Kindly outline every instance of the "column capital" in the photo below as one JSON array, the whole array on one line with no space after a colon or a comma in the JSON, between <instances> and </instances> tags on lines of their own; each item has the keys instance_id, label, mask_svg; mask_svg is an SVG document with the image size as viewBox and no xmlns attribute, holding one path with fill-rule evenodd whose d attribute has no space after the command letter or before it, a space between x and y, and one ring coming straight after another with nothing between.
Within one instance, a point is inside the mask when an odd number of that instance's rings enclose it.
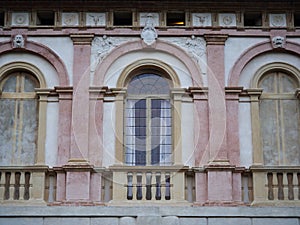
<instances>
[{"instance_id":1,"label":"column capital","mask_svg":"<svg viewBox=\"0 0 300 225\"><path fill-rule=\"evenodd\" d=\"M189 87L188 90L191 94L192 95L194 100L207 100L208 98L208 87Z\"/></svg>"},{"instance_id":2,"label":"column capital","mask_svg":"<svg viewBox=\"0 0 300 225\"><path fill-rule=\"evenodd\" d=\"M94 37L94 34L70 34L70 36L72 40L74 45L91 45L91 43Z\"/></svg>"},{"instance_id":3,"label":"column capital","mask_svg":"<svg viewBox=\"0 0 300 225\"><path fill-rule=\"evenodd\" d=\"M227 101L228 100L239 100L239 96L242 92L243 91L243 87L225 87L225 92Z\"/></svg>"},{"instance_id":4,"label":"column capital","mask_svg":"<svg viewBox=\"0 0 300 225\"><path fill-rule=\"evenodd\" d=\"M228 35L226 34L204 34L204 38L208 46L209 45L225 45L226 39L227 41Z\"/></svg>"}]
</instances>

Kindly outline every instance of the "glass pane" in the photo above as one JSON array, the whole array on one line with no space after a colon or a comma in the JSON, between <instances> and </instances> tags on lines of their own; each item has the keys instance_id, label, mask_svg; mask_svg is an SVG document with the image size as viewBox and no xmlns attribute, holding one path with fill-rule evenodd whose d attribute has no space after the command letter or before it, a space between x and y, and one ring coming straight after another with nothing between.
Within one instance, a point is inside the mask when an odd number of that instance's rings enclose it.
<instances>
[{"instance_id":1,"label":"glass pane","mask_svg":"<svg viewBox=\"0 0 300 225\"><path fill-rule=\"evenodd\" d=\"M146 100L144 99L142 100L127 100L126 109L126 121L125 125L126 127L125 142L126 146L125 159L126 164L131 165L146 165Z\"/></svg>"},{"instance_id":2,"label":"glass pane","mask_svg":"<svg viewBox=\"0 0 300 225\"><path fill-rule=\"evenodd\" d=\"M260 82L259 87L259 88L263 88L263 91L266 92L275 93L275 73L272 73L264 77L263 78Z\"/></svg>"},{"instance_id":3,"label":"glass pane","mask_svg":"<svg viewBox=\"0 0 300 225\"><path fill-rule=\"evenodd\" d=\"M20 155L22 164L27 165L34 164L35 158L35 153L37 141L37 131L38 127L37 120L37 103L35 99L31 99L29 100L24 100L22 101L23 105L23 121L22 134L21 153Z\"/></svg>"},{"instance_id":4,"label":"glass pane","mask_svg":"<svg viewBox=\"0 0 300 225\"><path fill-rule=\"evenodd\" d=\"M283 128L284 135L283 133L282 138L284 142L284 148L285 146L284 153L285 157L284 164L287 165L299 165L300 163L300 153L299 149L300 145L300 136L299 132L300 126L299 127L300 115L300 105L298 100L283 100L282 102L283 122L284 130Z\"/></svg>"},{"instance_id":5,"label":"glass pane","mask_svg":"<svg viewBox=\"0 0 300 225\"><path fill-rule=\"evenodd\" d=\"M14 100L4 99L0 99L0 165L3 166L8 166L12 164L13 154L13 145L15 141L14 137L15 133L15 128L14 130L15 122L15 109L16 101Z\"/></svg>"},{"instance_id":6,"label":"glass pane","mask_svg":"<svg viewBox=\"0 0 300 225\"><path fill-rule=\"evenodd\" d=\"M151 102L151 164L154 165L158 164L161 165L171 164L171 157L167 157L167 154L170 154L170 152L166 151L165 146L167 145L171 145L171 122L170 124L171 118L171 108L169 100L156 99L152 99ZM164 120L169 120L168 123Z\"/></svg>"},{"instance_id":7,"label":"glass pane","mask_svg":"<svg viewBox=\"0 0 300 225\"><path fill-rule=\"evenodd\" d=\"M294 93L296 88L296 84L295 80L291 77L283 73L279 73L280 77L280 91L278 92L283 93Z\"/></svg>"},{"instance_id":8,"label":"glass pane","mask_svg":"<svg viewBox=\"0 0 300 225\"><path fill-rule=\"evenodd\" d=\"M130 94L136 95L143 94L169 94L170 89L168 81L164 78L160 76L153 74L140 74L142 75L135 76L130 82L127 89L127 92L130 96Z\"/></svg>"},{"instance_id":9,"label":"glass pane","mask_svg":"<svg viewBox=\"0 0 300 225\"><path fill-rule=\"evenodd\" d=\"M262 139L262 145L265 165L278 165L279 163L279 142L278 137L279 133L278 114L278 105L277 100L263 100L260 104L260 119Z\"/></svg>"},{"instance_id":10,"label":"glass pane","mask_svg":"<svg viewBox=\"0 0 300 225\"><path fill-rule=\"evenodd\" d=\"M16 76L10 76L6 81L3 86L3 92L16 92Z\"/></svg>"},{"instance_id":11,"label":"glass pane","mask_svg":"<svg viewBox=\"0 0 300 225\"><path fill-rule=\"evenodd\" d=\"M34 90L37 86L36 84L37 82L33 80L34 79L28 76L30 75L26 75L25 77L24 86L24 91L27 92L32 92L36 91Z\"/></svg>"}]
</instances>

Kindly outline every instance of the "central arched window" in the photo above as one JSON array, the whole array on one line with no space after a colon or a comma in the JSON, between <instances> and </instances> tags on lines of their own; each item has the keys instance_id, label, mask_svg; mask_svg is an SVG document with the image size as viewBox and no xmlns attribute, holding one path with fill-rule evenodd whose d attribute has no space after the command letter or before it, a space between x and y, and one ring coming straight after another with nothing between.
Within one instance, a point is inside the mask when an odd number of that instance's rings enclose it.
<instances>
[{"instance_id":1,"label":"central arched window","mask_svg":"<svg viewBox=\"0 0 300 225\"><path fill-rule=\"evenodd\" d=\"M133 77L129 82L127 88L127 95L125 103L125 133L124 137L125 145L125 164L134 166L157 165L172 165L172 106L170 98L170 83L168 79L155 73L142 73Z\"/></svg>"}]
</instances>

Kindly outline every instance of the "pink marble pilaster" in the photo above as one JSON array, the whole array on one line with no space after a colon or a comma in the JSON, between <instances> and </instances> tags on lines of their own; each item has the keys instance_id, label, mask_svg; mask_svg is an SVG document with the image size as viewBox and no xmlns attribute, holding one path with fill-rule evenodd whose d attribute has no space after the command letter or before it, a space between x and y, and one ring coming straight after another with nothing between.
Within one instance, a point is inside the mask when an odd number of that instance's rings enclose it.
<instances>
[{"instance_id":1,"label":"pink marble pilaster","mask_svg":"<svg viewBox=\"0 0 300 225\"><path fill-rule=\"evenodd\" d=\"M59 105L59 118L58 139L58 149L57 162L57 166L61 166L67 163L70 156L71 133L71 129L72 107L72 98L73 88L71 87L55 87L56 93L58 93Z\"/></svg>"},{"instance_id":2,"label":"pink marble pilaster","mask_svg":"<svg viewBox=\"0 0 300 225\"><path fill-rule=\"evenodd\" d=\"M226 111L227 115L226 119L227 119L226 125L227 129L227 147L228 157L231 165L239 166L240 164L240 155L239 134L239 123L238 119L239 95L242 91L243 87L226 87Z\"/></svg>"},{"instance_id":3,"label":"pink marble pilaster","mask_svg":"<svg viewBox=\"0 0 300 225\"><path fill-rule=\"evenodd\" d=\"M189 90L192 95L193 95L194 105L194 119L195 123L194 124L194 150L195 166L198 167L208 163L209 159L208 144L209 139L208 114L208 100L207 96L208 92L207 88L194 87L190 87Z\"/></svg>"},{"instance_id":4,"label":"pink marble pilaster","mask_svg":"<svg viewBox=\"0 0 300 225\"><path fill-rule=\"evenodd\" d=\"M73 171L71 172L67 172L66 187L66 201L89 201L90 199L90 194L89 185L86 185L90 183L90 172L88 171L81 171L79 172Z\"/></svg>"},{"instance_id":5,"label":"pink marble pilaster","mask_svg":"<svg viewBox=\"0 0 300 225\"><path fill-rule=\"evenodd\" d=\"M73 69L73 88L74 86L73 99L72 111L73 113L72 118L71 141L71 159L77 159L88 160L88 151L89 115L89 93L90 71L91 42L94 36L95 35L89 34L72 34L71 37L73 41L74 50Z\"/></svg>"},{"instance_id":6,"label":"pink marble pilaster","mask_svg":"<svg viewBox=\"0 0 300 225\"><path fill-rule=\"evenodd\" d=\"M90 87L89 92L90 94L89 113L89 160L91 164L97 167L102 167L103 149L103 105L104 95L106 92L108 88L106 87Z\"/></svg>"},{"instance_id":7,"label":"pink marble pilaster","mask_svg":"<svg viewBox=\"0 0 300 225\"><path fill-rule=\"evenodd\" d=\"M207 45L207 67L208 85L209 93L208 91L209 111L209 127L210 131L209 144L210 162L218 162L222 161L222 163L228 161L227 157L228 159L226 148L226 108L224 86L225 88L225 78L224 55L224 48L225 42L228 36L223 34L205 34L204 37L206 41Z\"/></svg>"}]
</instances>

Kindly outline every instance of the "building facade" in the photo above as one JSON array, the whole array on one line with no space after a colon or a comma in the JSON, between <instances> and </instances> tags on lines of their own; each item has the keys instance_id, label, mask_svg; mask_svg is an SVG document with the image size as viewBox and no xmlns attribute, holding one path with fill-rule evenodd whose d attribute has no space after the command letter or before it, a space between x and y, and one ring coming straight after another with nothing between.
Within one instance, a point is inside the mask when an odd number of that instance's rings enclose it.
<instances>
[{"instance_id":1,"label":"building facade","mask_svg":"<svg viewBox=\"0 0 300 225\"><path fill-rule=\"evenodd\" d=\"M300 224L300 1L256 1L252 4L242 1L42 1L2 1L0 5L0 212L0 224L104 224L114 225L137 224L248 224Z\"/></svg>"}]
</instances>

